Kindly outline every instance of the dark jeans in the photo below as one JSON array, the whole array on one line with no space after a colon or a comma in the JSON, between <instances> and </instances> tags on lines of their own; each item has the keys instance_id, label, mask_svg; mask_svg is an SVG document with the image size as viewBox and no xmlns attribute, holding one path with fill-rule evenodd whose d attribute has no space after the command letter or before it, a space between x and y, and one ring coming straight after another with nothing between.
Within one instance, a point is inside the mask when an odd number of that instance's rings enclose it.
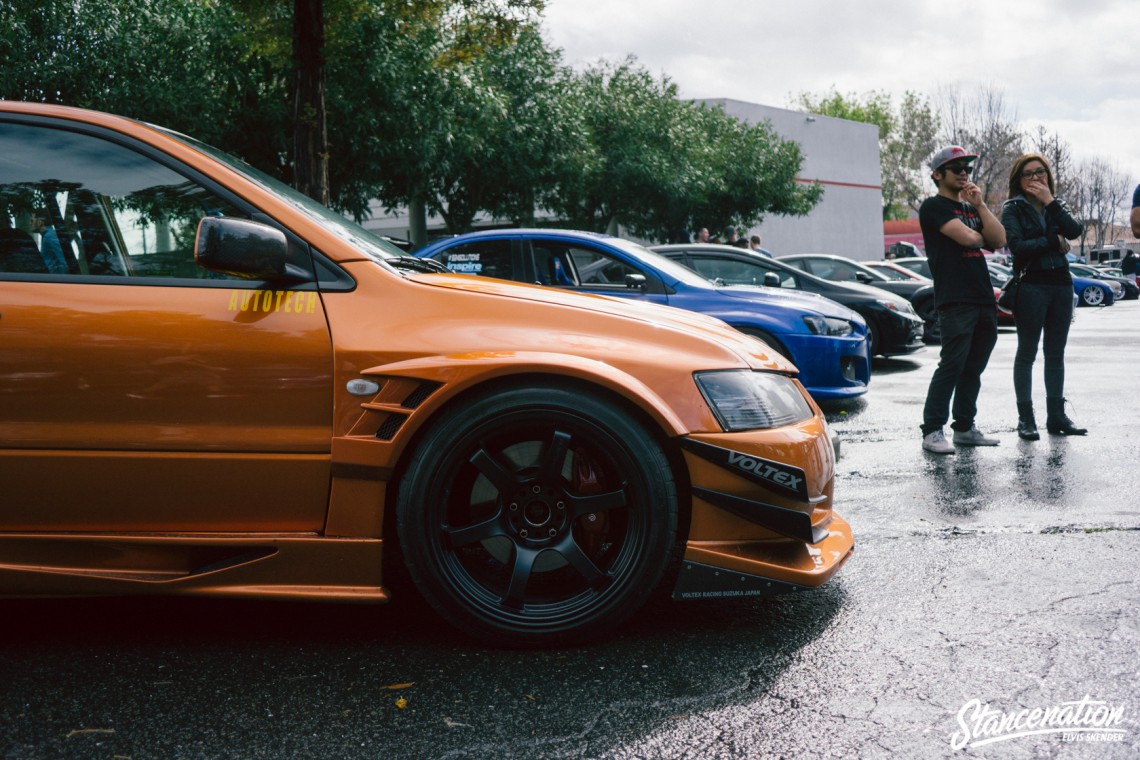
<instances>
[{"instance_id":1,"label":"dark jeans","mask_svg":"<svg viewBox=\"0 0 1140 760\"><path fill-rule=\"evenodd\" d=\"M943 427L949 419L951 398L953 397L953 430L966 431L973 426L977 409L976 404L981 386L980 379L997 340L996 310L994 305L954 304L940 309L941 343L940 361L931 379L924 408L922 430L924 436Z\"/></svg>"},{"instance_id":2,"label":"dark jeans","mask_svg":"<svg viewBox=\"0 0 1140 760\"><path fill-rule=\"evenodd\" d=\"M1032 398L1032 369L1043 332L1044 378L1046 397L1064 397L1064 354L1073 314L1073 290L1071 285L1046 285L1021 283L1017 297L1016 320L1018 343L1013 366L1013 380L1017 403L1031 402Z\"/></svg>"}]
</instances>

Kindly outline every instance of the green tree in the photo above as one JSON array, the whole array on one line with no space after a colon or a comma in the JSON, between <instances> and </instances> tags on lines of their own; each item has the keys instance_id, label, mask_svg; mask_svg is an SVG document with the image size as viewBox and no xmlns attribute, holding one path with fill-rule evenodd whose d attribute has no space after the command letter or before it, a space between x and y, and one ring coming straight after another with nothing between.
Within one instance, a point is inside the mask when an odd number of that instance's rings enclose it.
<instances>
[{"instance_id":1,"label":"green tree","mask_svg":"<svg viewBox=\"0 0 1140 760\"><path fill-rule=\"evenodd\" d=\"M904 93L897 107L889 93L871 91L861 96L854 94L843 95L834 90L824 95L800 94L793 105L807 112L877 125L879 132L880 161L884 219L903 219L918 208L928 189L925 161L936 148L935 140L939 129L939 120L928 99L910 91Z\"/></svg>"},{"instance_id":2,"label":"green tree","mask_svg":"<svg viewBox=\"0 0 1140 760\"><path fill-rule=\"evenodd\" d=\"M657 240L687 240L689 231L700 225L715 226L732 223L747 227L757 224L766 213L805 214L823 195L819 185L802 186L794 181L803 161L798 144L779 139L767 124L749 125L725 114L723 110L678 100L676 86L666 77L656 78L630 57L620 62L601 63L587 69L568 89L568 96L581 112L591 148L577 154L571 169L558 185L558 196L548 198L545 205L577 228L614 232L619 225L640 237Z\"/></svg>"}]
</instances>

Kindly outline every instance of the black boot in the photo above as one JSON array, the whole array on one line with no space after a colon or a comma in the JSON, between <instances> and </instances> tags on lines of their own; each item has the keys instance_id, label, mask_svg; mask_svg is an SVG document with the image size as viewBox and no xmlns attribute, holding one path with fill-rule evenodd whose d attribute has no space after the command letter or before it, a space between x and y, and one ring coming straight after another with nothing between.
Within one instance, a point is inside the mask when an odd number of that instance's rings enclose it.
<instances>
[{"instance_id":1,"label":"black boot","mask_svg":"<svg viewBox=\"0 0 1140 760\"><path fill-rule=\"evenodd\" d=\"M1065 399L1060 397L1047 397L1047 415L1046 426L1049 434L1066 436L1075 435L1087 435L1087 429L1076 427L1072 420L1068 418L1064 411Z\"/></svg>"},{"instance_id":2,"label":"black boot","mask_svg":"<svg viewBox=\"0 0 1140 760\"><path fill-rule=\"evenodd\" d=\"M1040 436L1036 424L1032 402L1017 402L1018 416L1018 420L1017 433L1021 439L1033 441L1039 440Z\"/></svg>"}]
</instances>

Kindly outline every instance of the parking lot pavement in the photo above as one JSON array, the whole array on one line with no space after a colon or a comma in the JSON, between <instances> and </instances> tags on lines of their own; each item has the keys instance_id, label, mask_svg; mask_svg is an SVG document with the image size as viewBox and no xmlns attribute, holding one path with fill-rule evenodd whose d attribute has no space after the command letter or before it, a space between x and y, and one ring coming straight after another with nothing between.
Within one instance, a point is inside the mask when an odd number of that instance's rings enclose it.
<instances>
[{"instance_id":1,"label":"parking lot pavement","mask_svg":"<svg viewBox=\"0 0 1140 760\"><path fill-rule=\"evenodd\" d=\"M723 758L876 757L1131 758L1140 755L1140 693L1136 644L1140 639L1140 516L1137 505L1135 383L1140 305L1129 301L1103 310L1079 310L1070 343L1068 383L1074 418L1091 429L1088 438L1018 442L1010 381L1014 335L1004 331L984 380L978 425L1002 439L998 447L938 458L920 451L917 423L938 347L907 359L880 362L866 400L828 413L843 443L836 490L837 509L852 523L857 552L832 583L816 591L766 599L654 603L606 642L588 647L534 653L482 648L453 632L412 599L377 608L183 599L107 600L29 600L0 603L0 758ZM998 730L1002 721L1023 726L1034 709L1053 716L1050 732L1022 736ZM1062 731L1058 722L1079 710L1092 722L1101 707L1101 733Z\"/></svg>"}]
</instances>

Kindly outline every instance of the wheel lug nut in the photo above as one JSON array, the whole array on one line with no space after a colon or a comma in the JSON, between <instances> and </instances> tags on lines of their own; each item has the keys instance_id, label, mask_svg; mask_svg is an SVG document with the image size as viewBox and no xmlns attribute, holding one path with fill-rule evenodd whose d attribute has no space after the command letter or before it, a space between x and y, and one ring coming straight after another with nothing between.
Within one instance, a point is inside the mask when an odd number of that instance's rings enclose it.
<instances>
[{"instance_id":1,"label":"wheel lug nut","mask_svg":"<svg viewBox=\"0 0 1140 760\"><path fill-rule=\"evenodd\" d=\"M542 490L540 486L539 485L536 485L532 486L532 492L535 494L539 494Z\"/></svg>"},{"instance_id":2,"label":"wheel lug nut","mask_svg":"<svg viewBox=\"0 0 1140 760\"><path fill-rule=\"evenodd\" d=\"M564 502L560 501L556 503L556 508L559 510L564 510L565 506Z\"/></svg>"},{"instance_id":3,"label":"wheel lug nut","mask_svg":"<svg viewBox=\"0 0 1140 760\"><path fill-rule=\"evenodd\" d=\"M518 507L517 503L511 503L508 508L512 511L517 511Z\"/></svg>"},{"instance_id":4,"label":"wheel lug nut","mask_svg":"<svg viewBox=\"0 0 1140 760\"><path fill-rule=\"evenodd\" d=\"M555 537L553 536L557 535L557 530L553 528L549 529L548 534L551 537Z\"/></svg>"},{"instance_id":5,"label":"wheel lug nut","mask_svg":"<svg viewBox=\"0 0 1140 760\"><path fill-rule=\"evenodd\" d=\"M528 537L528 532L526 529L522 529L521 531L520 529L520 535L524 538Z\"/></svg>"}]
</instances>

